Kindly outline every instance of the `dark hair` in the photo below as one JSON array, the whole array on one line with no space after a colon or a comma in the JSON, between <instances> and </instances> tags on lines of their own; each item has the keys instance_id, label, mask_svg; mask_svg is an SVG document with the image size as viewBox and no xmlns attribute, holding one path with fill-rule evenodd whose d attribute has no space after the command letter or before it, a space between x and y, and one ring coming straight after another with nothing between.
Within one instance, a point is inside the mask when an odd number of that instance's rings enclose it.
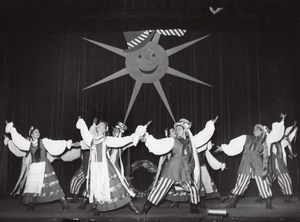
<instances>
[{"instance_id":1,"label":"dark hair","mask_svg":"<svg viewBox=\"0 0 300 222\"><path fill-rule=\"evenodd\" d=\"M168 137L170 137L170 130L175 128L172 127L169 127L165 128L164 132L165 130L165 135Z\"/></svg>"},{"instance_id":2,"label":"dark hair","mask_svg":"<svg viewBox=\"0 0 300 222\"><path fill-rule=\"evenodd\" d=\"M105 134L106 136L109 135L109 128L108 123L102 120L98 120L94 123L97 125L100 123L104 123L105 125Z\"/></svg>"}]
</instances>

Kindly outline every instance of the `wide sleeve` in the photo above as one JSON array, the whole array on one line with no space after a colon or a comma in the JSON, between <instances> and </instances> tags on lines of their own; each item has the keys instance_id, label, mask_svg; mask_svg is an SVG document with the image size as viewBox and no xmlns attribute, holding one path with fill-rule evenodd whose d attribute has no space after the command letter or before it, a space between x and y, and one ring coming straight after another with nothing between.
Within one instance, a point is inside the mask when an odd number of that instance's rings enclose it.
<instances>
[{"instance_id":1,"label":"wide sleeve","mask_svg":"<svg viewBox=\"0 0 300 222\"><path fill-rule=\"evenodd\" d=\"M175 142L174 138L169 138L157 139L155 138L151 135L149 135L147 139L145 144L149 151L150 152L156 155L163 155L169 152L173 147Z\"/></svg>"},{"instance_id":2,"label":"wide sleeve","mask_svg":"<svg viewBox=\"0 0 300 222\"><path fill-rule=\"evenodd\" d=\"M80 142L80 146L82 150L87 150L91 148L91 147L86 144L82 139Z\"/></svg>"},{"instance_id":3,"label":"wide sleeve","mask_svg":"<svg viewBox=\"0 0 300 222\"><path fill-rule=\"evenodd\" d=\"M27 152L25 152L21 150L14 144L12 140L9 140L7 143L7 145L10 151L17 157L22 157L26 156Z\"/></svg>"},{"instance_id":4,"label":"wide sleeve","mask_svg":"<svg viewBox=\"0 0 300 222\"><path fill-rule=\"evenodd\" d=\"M18 133L15 127L12 127L10 131L13 143L21 150L28 151L29 151L31 144L31 142L23 137L22 135Z\"/></svg>"},{"instance_id":5,"label":"wide sleeve","mask_svg":"<svg viewBox=\"0 0 300 222\"><path fill-rule=\"evenodd\" d=\"M94 123L90 126L89 130L92 135L96 135L96 124Z\"/></svg>"},{"instance_id":6,"label":"wide sleeve","mask_svg":"<svg viewBox=\"0 0 300 222\"><path fill-rule=\"evenodd\" d=\"M47 138L43 138L42 141L46 149L49 153L51 155L57 156L61 154L65 151L66 148L71 148L72 144L72 141L70 140L52 140Z\"/></svg>"},{"instance_id":7,"label":"wide sleeve","mask_svg":"<svg viewBox=\"0 0 300 222\"><path fill-rule=\"evenodd\" d=\"M81 136L83 140L87 145L87 146L91 146L93 139L94 136L93 135L89 130L85 122L82 118L79 118L76 124L76 128L80 130Z\"/></svg>"},{"instance_id":8,"label":"wide sleeve","mask_svg":"<svg viewBox=\"0 0 300 222\"><path fill-rule=\"evenodd\" d=\"M207 149L207 144L202 145L201 147L197 147L197 153L200 153Z\"/></svg>"},{"instance_id":9,"label":"wide sleeve","mask_svg":"<svg viewBox=\"0 0 300 222\"><path fill-rule=\"evenodd\" d=\"M222 169L220 170L224 170L225 166L225 163L223 163L217 160L210 152L211 151L207 149L205 153L206 158L208 163L212 168L212 169L217 170Z\"/></svg>"},{"instance_id":10,"label":"wide sleeve","mask_svg":"<svg viewBox=\"0 0 300 222\"><path fill-rule=\"evenodd\" d=\"M246 135L242 135L240 136L235 138L231 140L230 140L229 144L222 144L221 147L224 153L229 156L234 156L240 154L243 150L244 145L246 141L247 136Z\"/></svg>"},{"instance_id":11,"label":"wide sleeve","mask_svg":"<svg viewBox=\"0 0 300 222\"><path fill-rule=\"evenodd\" d=\"M272 128L271 132L267 134L266 138L266 142L267 144L271 144L277 142L281 140L284 134L285 127L284 126L284 122L282 121L280 122L275 122L272 124Z\"/></svg>"},{"instance_id":12,"label":"wide sleeve","mask_svg":"<svg viewBox=\"0 0 300 222\"><path fill-rule=\"evenodd\" d=\"M69 150L62 155L61 156L60 158L64 161L66 162L70 162L74 160L79 159L81 156L81 149L79 148L73 148Z\"/></svg>"},{"instance_id":13,"label":"wide sleeve","mask_svg":"<svg viewBox=\"0 0 300 222\"><path fill-rule=\"evenodd\" d=\"M193 143L195 147L200 147L208 142L214 133L215 129L214 122L211 120L207 122L205 128L197 134L193 136Z\"/></svg>"},{"instance_id":14,"label":"wide sleeve","mask_svg":"<svg viewBox=\"0 0 300 222\"><path fill-rule=\"evenodd\" d=\"M132 143L133 137L133 133L132 135L123 137L117 137L107 136L106 139L106 144L108 147L115 148L123 148L124 146L129 144Z\"/></svg>"}]
</instances>

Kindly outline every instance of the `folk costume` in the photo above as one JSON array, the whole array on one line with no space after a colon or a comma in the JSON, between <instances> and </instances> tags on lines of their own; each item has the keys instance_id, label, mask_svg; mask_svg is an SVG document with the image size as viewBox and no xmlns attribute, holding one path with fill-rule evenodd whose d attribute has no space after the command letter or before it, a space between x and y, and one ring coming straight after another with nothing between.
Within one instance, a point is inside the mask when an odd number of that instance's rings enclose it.
<instances>
[{"instance_id":1,"label":"folk costume","mask_svg":"<svg viewBox=\"0 0 300 222\"><path fill-rule=\"evenodd\" d=\"M90 155L89 150L81 150L80 159L81 162L79 167L74 174L71 179L70 186L70 193L72 196L72 202L76 203L78 201L78 197L82 186L86 181L87 173L88 169L89 157Z\"/></svg>"},{"instance_id":2,"label":"folk costume","mask_svg":"<svg viewBox=\"0 0 300 222\"><path fill-rule=\"evenodd\" d=\"M122 158L122 153L127 149L132 146L133 146L133 143L130 143L125 146L124 147L115 149L116 148L110 148L108 151L109 158L114 166L118 169L122 176L125 178L124 169ZM122 137L124 132L127 130L127 126L123 123L122 122L118 122L113 129L112 136L115 137L120 138ZM136 214L140 215L141 213L132 201L131 200L128 204L129 209L135 213ZM127 180L124 180L124 182L128 184L127 185L132 191L132 188L130 184L129 184Z\"/></svg>"},{"instance_id":3,"label":"folk costume","mask_svg":"<svg viewBox=\"0 0 300 222\"><path fill-rule=\"evenodd\" d=\"M200 152L202 150L198 149L197 150L198 152L200 164L201 176L200 196L204 199L212 199L216 198L222 202L224 201L224 199L220 194L215 184L210 175L207 167L206 162L207 160L208 165L214 170L219 170L223 171L225 169L226 165L225 163L221 162L214 157L211 153L210 151L212 147L212 145L210 141L209 143L204 145L208 148L206 148L205 152Z\"/></svg>"},{"instance_id":4,"label":"folk costume","mask_svg":"<svg viewBox=\"0 0 300 222\"><path fill-rule=\"evenodd\" d=\"M272 143L271 151L271 155L269 163L269 169L270 179L272 180L272 184L277 178L278 185L279 185L281 190L285 197L284 201L285 203L290 202L290 199L293 194L292 183L291 177L290 177L287 165L286 158L286 153L285 148L288 147L291 152L291 143L295 137L298 129L295 125L289 127L285 130L285 134L283 138L279 141L273 144ZM291 157L295 156L292 151L290 155Z\"/></svg>"},{"instance_id":5,"label":"folk costume","mask_svg":"<svg viewBox=\"0 0 300 222\"><path fill-rule=\"evenodd\" d=\"M195 135L191 140L186 138L170 138L156 139L151 135L147 135L145 144L149 151L157 155L164 155L171 151L171 156L167 163L166 163L155 188L151 191L143 208L143 213L146 215L153 205L157 205L165 196L174 184L179 184L186 190L190 192L191 213L200 213L200 212L197 206L200 201L197 185L194 173L189 163L191 158L198 158L198 156L195 157L192 145L193 142L194 147L199 147L208 142L213 134L215 129L213 121L208 121L204 130ZM179 126L186 130L185 124L188 122L191 125L187 120L183 119L185 121L179 121L174 124L174 129Z\"/></svg>"},{"instance_id":6,"label":"folk costume","mask_svg":"<svg viewBox=\"0 0 300 222\"><path fill-rule=\"evenodd\" d=\"M235 186L231 192L233 195L227 208L235 208L240 196L242 196L248 187L250 183L251 178L255 179L259 192L262 198L266 199L266 209L273 209L271 202L272 192L270 188L270 182L266 176L267 164L263 162L261 155L262 152L264 155L263 160L267 159L270 152L270 145L275 142L276 142L282 138L284 131L284 123L282 120L280 123L276 122L272 124L272 131L268 133L263 125L257 124L254 128L254 133L261 132L260 136L248 135L242 135L230 141L229 144L222 144L221 149L226 155L231 156L237 155L243 152L242 158L240 164L238 171L238 177Z\"/></svg>"},{"instance_id":7,"label":"folk costume","mask_svg":"<svg viewBox=\"0 0 300 222\"><path fill-rule=\"evenodd\" d=\"M12 141L16 147L25 152L29 152L29 168L26 177L25 187L23 193L23 203L28 206L28 210L32 210L36 203L42 203L51 202L57 200L61 202L63 209L70 209L65 199L65 195L60 185L54 170L50 163L48 157L48 153L53 156L57 156L63 153L66 148L70 148L72 144L72 140L53 140L46 138L34 140L30 140L25 138L17 132L16 128L13 127L13 123L8 123L6 126L6 133L11 133ZM32 135L30 133L37 129L31 129L29 135Z\"/></svg>"},{"instance_id":8,"label":"folk costume","mask_svg":"<svg viewBox=\"0 0 300 222\"><path fill-rule=\"evenodd\" d=\"M72 155L72 160L74 160L80 158L80 165L73 176L72 176L70 184L70 193L72 196L72 201L70 202L77 203L78 201L78 197L83 184L86 182L87 175L89 162L90 152L83 140L80 140L82 141L76 143L76 147L79 147L78 151L73 149L69 151L64 155L63 154L62 158L71 157ZM96 119L94 119L93 123L90 127L89 130L94 136L95 134L95 123ZM83 192L83 196L87 198L87 194L85 190Z\"/></svg>"},{"instance_id":9,"label":"folk costume","mask_svg":"<svg viewBox=\"0 0 300 222\"><path fill-rule=\"evenodd\" d=\"M216 186L209 173L206 163L206 161L213 170L225 170L226 164L219 161L212 155L210 151L212 147L211 141L201 147L197 148L198 156L199 154L200 168L200 172L201 178L199 192L200 196L203 200L212 199L216 198L222 202L226 199L220 195ZM178 207L178 202L186 202L189 200L187 192L179 186L175 185L173 189L170 190L165 199L169 201L176 202L170 205L171 207L176 206ZM206 207L203 203L201 206ZM205 151L202 150L205 148Z\"/></svg>"},{"instance_id":10,"label":"folk costume","mask_svg":"<svg viewBox=\"0 0 300 222\"><path fill-rule=\"evenodd\" d=\"M145 129L134 134L130 136L119 138L103 135L96 136L89 131L84 120L79 118L76 124L76 128L79 129L84 142L90 150L90 155L87 180L87 191L89 195L89 202L96 204L96 210L95 215L99 215L101 212L114 210L124 206L131 202L131 197L135 197L135 193L130 188L125 178L121 174L117 168L115 167L107 156L107 147L115 148L122 147L132 142L136 145L141 136L145 133Z\"/></svg>"}]
</instances>

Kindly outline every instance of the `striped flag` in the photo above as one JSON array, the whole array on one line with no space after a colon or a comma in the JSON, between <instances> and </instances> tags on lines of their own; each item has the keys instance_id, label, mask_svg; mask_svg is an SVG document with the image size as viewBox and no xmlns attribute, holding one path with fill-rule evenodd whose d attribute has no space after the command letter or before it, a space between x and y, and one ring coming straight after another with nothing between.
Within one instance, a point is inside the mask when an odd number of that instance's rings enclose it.
<instances>
[{"instance_id":1,"label":"striped flag","mask_svg":"<svg viewBox=\"0 0 300 222\"><path fill-rule=\"evenodd\" d=\"M127 43L128 49L129 50L136 50L142 47L148 43L152 38L155 33L156 32L162 35L167 36L175 36L182 37L186 32L186 30L182 29L156 29L158 30L154 30L136 31L124 32L124 35Z\"/></svg>"}]
</instances>

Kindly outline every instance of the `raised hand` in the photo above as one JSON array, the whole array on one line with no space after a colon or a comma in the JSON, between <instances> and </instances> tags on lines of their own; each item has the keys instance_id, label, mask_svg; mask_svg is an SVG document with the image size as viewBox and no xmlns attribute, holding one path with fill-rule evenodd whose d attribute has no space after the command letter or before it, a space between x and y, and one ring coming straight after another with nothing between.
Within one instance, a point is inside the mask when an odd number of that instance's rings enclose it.
<instances>
[{"instance_id":1,"label":"raised hand","mask_svg":"<svg viewBox=\"0 0 300 222\"><path fill-rule=\"evenodd\" d=\"M282 121L284 121L286 116L286 114L281 113L280 116L282 119Z\"/></svg>"},{"instance_id":2,"label":"raised hand","mask_svg":"<svg viewBox=\"0 0 300 222\"><path fill-rule=\"evenodd\" d=\"M215 118L216 119L212 119L213 123L215 123L217 121L218 117L217 115Z\"/></svg>"},{"instance_id":3,"label":"raised hand","mask_svg":"<svg viewBox=\"0 0 300 222\"><path fill-rule=\"evenodd\" d=\"M96 124L98 120L98 118L96 116L93 120L93 123Z\"/></svg>"},{"instance_id":4,"label":"raised hand","mask_svg":"<svg viewBox=\"0 0 300 222\"><path fill-rule=\"evenodd\" d=\"M4 135L4 145L7 146L9 140L8 136Z\"/></svg>"}]
</instances>

